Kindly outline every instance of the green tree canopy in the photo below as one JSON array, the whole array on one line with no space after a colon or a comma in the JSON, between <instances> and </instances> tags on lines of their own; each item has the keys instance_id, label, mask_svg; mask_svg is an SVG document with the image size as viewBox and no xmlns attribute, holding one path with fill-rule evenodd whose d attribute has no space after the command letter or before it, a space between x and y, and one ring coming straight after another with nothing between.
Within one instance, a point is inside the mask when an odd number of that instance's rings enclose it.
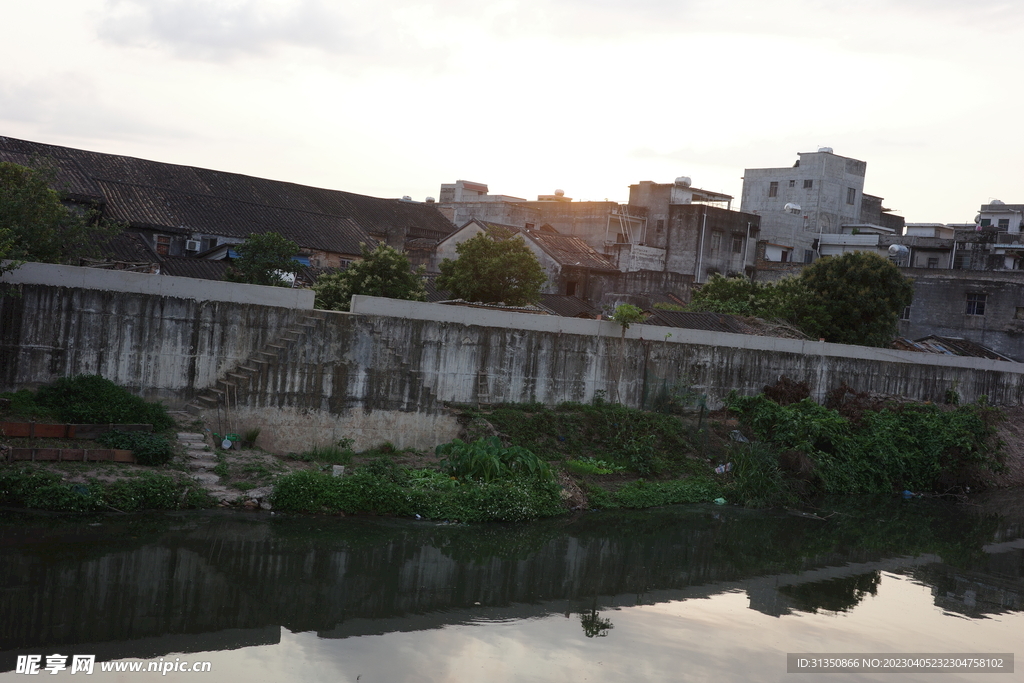
<instances>
[{"instance_id":1,"label":"green tree canopy","mask_svg":"<svg viewBox=\"0 0 1024 683\"><path fill-rule=\"evenodd\" d=\"M424 301L426 297L423 275L424 267L413 271L406 255L382 242L372 249L366 244L361 244L362 260L353 263L344 271L337 273L326 273L319 276L313 287L316 297L316 307L321 309L349 311L352 295L359 294L417 301Z\"/></svg>"},{"instance_id":2,"label":"green tree canopy","mask_svg":"<svg viewBox=\"0 0 1024 683\"><path fill-rule=\"evenodd\" d=\"M509 305L518 306L537 301L546 279L544 269L521 237L500 234L497 239L482 233L456 246L458 256L457 260L444 259L439 267L441 275L437 279L437 286L450 292L456 297L470 301L489 302L502 302Z\"/></svg>"},{"instance_id":3,"label":"green tree canopy","mask_svg":"<svg viewBox=\"0 0 1024 683\"><path fill-rule=\"evenodd\" d=\"M297 244L275 232L266 233L251 233L244 242L233 248L239 254L226 276L228 280L241 283L274 286L289 286L283 275L297 273L303 266L293 258L300 252Z\"/></svg>"},{"instance_id":4,"label":"green tree canopy","mask_svg":"<svg viewBox=\"0 0 1024 683\"><path fill-rule=\"evenodd\" d=\"M913 285L911 280L903 276L892 262L876 254L864 252L850 252L840 256L826 257L817 261L802 272L801 279L812 297L810 302L818 314L813 316L805 316L802 327L814 337L822 337L831 342L884 347L890 345L897 333L899 315L912 301Z\"/></svg>"},{"instance_id":5,"label":"green tree canopy","mask_svg":"<svg viewBox=\"0 0 1024 683\"><path fill-rule=\"evenodd\" d=\"M758 283L742 278L726 278L716 275L695 292L688 310L751 316L788 321L813 338L823 338L828 342L887 347L896 336L898 317L904 307L910 305L913 293L912 282L901 274L896 266L881 256L864 252L851 252L839 256L822 258L803 270L800 276L787 278L774 283Z\"/></svg>"},{"instance_id":6,"label":"green tree canopy","mask_svg":"<svg viewBox=\"0 0 1024 683\"><path fill-rule=\"evenodd\" d=\"M0 258L55 263L75 263L81 256L96 255L102 242L120 232L120 225L98 219L98 212L67 207L63 202L61 194L51 188L56 184L53 173L47 170L35 169L7 162L0 162Z\"/></svg>"}]
</instances>

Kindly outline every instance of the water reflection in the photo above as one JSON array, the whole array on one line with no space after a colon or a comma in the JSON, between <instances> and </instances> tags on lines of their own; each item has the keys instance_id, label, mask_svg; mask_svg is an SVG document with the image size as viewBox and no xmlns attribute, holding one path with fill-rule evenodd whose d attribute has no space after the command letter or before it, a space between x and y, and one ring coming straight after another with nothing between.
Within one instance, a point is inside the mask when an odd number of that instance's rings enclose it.
<instances>
[{"instance_id":1,"label":"water reflection","mask_svg":"<svg viewBox=\"0 0 1024 683\"><path fill-rule=\"evenodd\" d=\"M940 610L976 620L1021 611L1024 585L1023 515L1001 502L964 508L923 501L853 499L828 503L828 510L839 513L824 521L780 513L694 507L632 513L598 514L531 525L454 526L389 520L278 517L210 513L100 519L74 523L12 518L0 526L0 669L12 670L15 654L57 649L96 653L99 660L282 645L299 632L314 632L319 641L420 633L489 624L500 632L505 625L574 622L575 637L587 642L627 642L637 630L635 606L650 619L670 608L688 619L707 598L729 605L743 595L745 608L776 620L787 615L832 615L858 613L883 592L886 580L924 586ZM564 648L579 647L559 630Z\"/></svg>"}]
</instances>

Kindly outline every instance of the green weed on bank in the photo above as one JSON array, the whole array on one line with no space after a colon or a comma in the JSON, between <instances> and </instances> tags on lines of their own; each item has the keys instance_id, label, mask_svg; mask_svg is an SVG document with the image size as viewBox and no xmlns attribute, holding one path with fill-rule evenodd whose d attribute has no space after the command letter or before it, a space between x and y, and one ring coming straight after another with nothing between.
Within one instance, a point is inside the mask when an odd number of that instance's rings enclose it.
<instances>
[{"instance_id":1,"label":"green weed on bank","mask_svg":"<svg viewBox=\"0 0 1024 683\"><path fill-rule=\"evenodd\" d=\"M456 480L441 473L428 470L404 471L396 477L380 476L370 471L359 471L348 477L337 477L309 470L285 475L278 480L272 500L275 510L314 513L362 513L411 517L417 515L430 519L470 522L499 521L521 521L554 516L565 513L558 485L553 482L519 477L497 481Z\"/></svg>"},{"instance_id":2,"label":"green weed on bank","mask_svg":"<svg viewBox=\"0 0 1024 683\"><path fill-rule=\"evenodd\" d=\"M143 510L167 510L212 507L213 501L198 484L177 479L166 475L149 472L111 482L72 483L64 481L59 474L26 467L0 468L0 505L50 511L75 513L105 511L133 512Z\"/></svg>"}]
</instances>

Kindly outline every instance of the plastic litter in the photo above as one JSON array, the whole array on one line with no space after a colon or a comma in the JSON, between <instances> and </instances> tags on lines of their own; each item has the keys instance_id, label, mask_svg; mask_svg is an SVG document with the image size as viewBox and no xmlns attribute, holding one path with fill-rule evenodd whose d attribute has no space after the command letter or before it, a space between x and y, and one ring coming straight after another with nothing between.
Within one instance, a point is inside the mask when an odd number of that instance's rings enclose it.
<instances>
[{"instance_id":1,"label":"plastic litter","mask_svg":"<svg viewBox=\"0 0 1024 683\"><path fill-rule=\"evenodd\" d=\"M724 505L727 503L726 499L720 497L713 500L714 504L719 505Z\"/></svg>"},{"instance_id":2,"label":"plastic litter","mask_svg":"<svg viewBox=\"0 0 1024 683\"><path fill-rule=\"evenodd\" d=\"M732 430L730 433L730 438L734 441L742 443L749 443L749 440L738 430Z\"/></svg>"},{"instance_id":3,"label":"plastic litter","mask_svg":"<svg viewBox=\"0 0 1024 683\"><path fill-rule=\"evenodd\" d=\"M731 472L732 468L732 463L730 462L725 464L717 466L714 470L716 474L723 474L729 472Z\"/></svg>"}]
</instances>

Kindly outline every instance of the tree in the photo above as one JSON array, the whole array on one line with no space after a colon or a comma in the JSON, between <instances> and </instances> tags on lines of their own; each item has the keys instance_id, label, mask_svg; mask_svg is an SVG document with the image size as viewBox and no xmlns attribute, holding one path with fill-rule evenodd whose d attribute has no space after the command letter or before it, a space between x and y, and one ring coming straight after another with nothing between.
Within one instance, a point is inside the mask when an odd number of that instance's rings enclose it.
<instances>
[{"instance_id":1,"label":"tree","mask_svg":"<svg viewBox=\"0 0 1024 683\"><path fill-rule=\"evenodd\" d=\"M913 286L890 261L875 254L864 252L852 252L835 257L824 257L802 271L799 277L785 278L775 283L756 283L743 278L726 278L716 275L695 292L688 310L755 316L767 319L781 319L791 323L812 338L823 338L828 342L885 347L896 337L898 316L912 300Z\"/></svg>"},{"instance_id":2,"label":"tree","mask_svg":"<svg viewBox=\"0 0 1024 683\"><path fill-rule=\"evenodd\" d=\"M816 307L819 315L805 317L802 326L815 337L822 337L831 342L884 347L889 346L896 336L899 316L905 307L910 305L913 295L913 282L902 275L897 267L887 259L873 253L853 252L834 257L821 258L802 272L801 280L811 295L810 304Z\"/></svg>"},{"instance_id":3,"label":"tree","mask_svg":"<svg viewBox=\"0 0 1024 683\"><path fill-rule=\"evenodd\" d=\"M244 242L234 247L238 255L225 277L230 281L251 284L274 286L289 286L289 282L282 276L297 273L303 266L293 258L299 253L299 245L273 231L266 233L251 233Z\"/></svg>"},{"instance_id":4,"label":"tree","mask_svg":"<svg viewBox=\"0 0 1024 683\"><path fill-rule=\"evenodd\" d=\"M426 301L426 291L423 279L424 267L413 271L406 255L382 242L372 249L366 244L361 244L362 260L353 263L344 271L337 273L326 273L319 276L313 287L316 297L316 307L325 310L349 311L352 295L359 294L417 301Z\"/></svg>"},{"instance_id":5,"label":"tree","mask_svg":"<svg viewBox=\"0 0 1024 683\"><path fill-rule=\"evenodd\" d=\"M444 259L439 267L441 273L436 282L438 287L450 291L453 296L470 301L491 302L502 302L509 305L518 306L537 301L546 279L543 267L522 239L511 235L499 235L495 238L483 233L456 246L458 256L457 260Z\"/></svg>"},{"instance_id":6,"label":"tree","mask_svg":"<svg viewBox=\"0 0 1024 683\"><path fill-rule=\"evenodd\" d=\"M55 263L76 263L81 256L96 255L102 242L120 232L122 226L100 219L97 211L67 207L63 202L61 194L51 187L56 184L53 172L43 169L35 169L7 162L0 162L0 258Z\"/></svg>"}]
</instances>

